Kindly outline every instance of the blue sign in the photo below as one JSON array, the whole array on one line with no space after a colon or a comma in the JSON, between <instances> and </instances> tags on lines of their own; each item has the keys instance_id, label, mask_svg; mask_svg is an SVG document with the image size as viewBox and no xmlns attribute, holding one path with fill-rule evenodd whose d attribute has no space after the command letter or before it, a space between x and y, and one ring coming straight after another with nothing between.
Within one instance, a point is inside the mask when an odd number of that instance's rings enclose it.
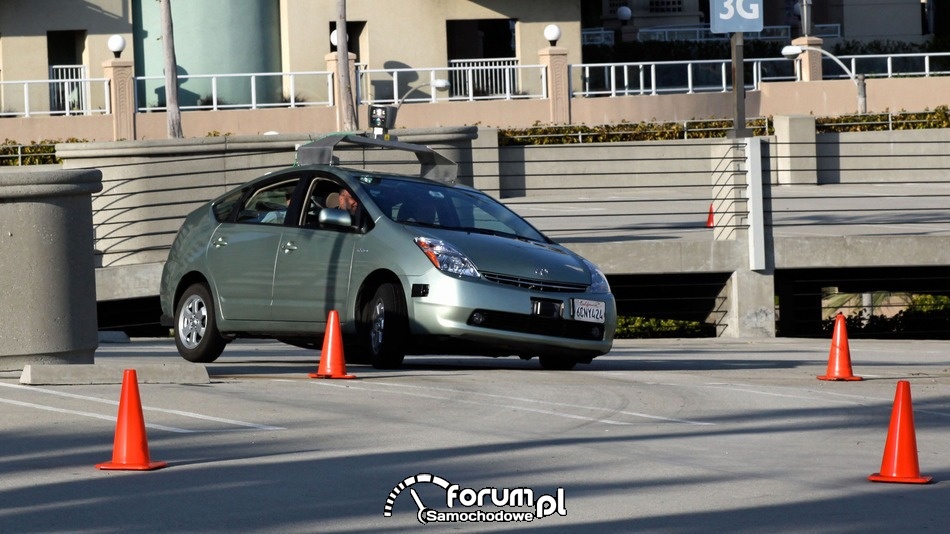
<instances>
[{"instance_id":1,"label":"blue sign","mask_svg":"<svg viewBox=\"0 0 950 534\"><path fill-rule=\"evenodd\" d=\"M763 0L710 0L710 10L711 16L710 27L711 33L725 33L746 32L753 33L763 31Z\"/></svg>"}]
</instances>

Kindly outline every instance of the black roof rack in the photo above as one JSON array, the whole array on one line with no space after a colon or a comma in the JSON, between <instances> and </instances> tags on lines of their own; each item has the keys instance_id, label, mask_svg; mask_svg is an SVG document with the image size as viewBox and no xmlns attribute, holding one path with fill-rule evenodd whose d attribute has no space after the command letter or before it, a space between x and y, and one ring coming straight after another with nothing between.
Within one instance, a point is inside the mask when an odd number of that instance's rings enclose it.
<instances>
[{"instance_id":1,"label":"black roof rack","mask_svg":"<svg viewBox=\"0 0 950 534\"><path fill-rule=\"evenodd\" d=\"M454 184L457 177L457 163L426 146L349 134L332 134L300 146L297 150L297 165L322 164L333 165L337 163L334 157L334 151L340 145L351 145L347 148L390 150L396 150L414 153L421 166L420 175L426 178Z\"/></svg>"}]
</instances>

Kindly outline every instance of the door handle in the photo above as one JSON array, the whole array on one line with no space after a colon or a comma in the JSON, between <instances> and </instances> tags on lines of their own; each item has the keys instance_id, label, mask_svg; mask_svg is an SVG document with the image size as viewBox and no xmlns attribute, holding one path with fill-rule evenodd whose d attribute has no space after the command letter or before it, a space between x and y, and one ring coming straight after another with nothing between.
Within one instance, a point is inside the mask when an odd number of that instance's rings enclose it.
<instances>
[{"instance_id":1,"label":"door handle","mask_svg":"<svg viewBox=\"0 0 950 534\"><path fill-rule=\"evenodd\" d=\"M214 241L213 246L216 248L218 248L229 245L225 237L221 236L220 236Z\"/></svg>"},{"instance_id":2,"label":"door handle","mask_svg":"<svg viewBox=\"0 0 950 534\"><path fill-rule=\"evenodd\" d=\"M288 241L283 245L283 249L284 253L288 253L294 251L298 249L298 248L293 241Z\"/></svg>"}]
</instances>

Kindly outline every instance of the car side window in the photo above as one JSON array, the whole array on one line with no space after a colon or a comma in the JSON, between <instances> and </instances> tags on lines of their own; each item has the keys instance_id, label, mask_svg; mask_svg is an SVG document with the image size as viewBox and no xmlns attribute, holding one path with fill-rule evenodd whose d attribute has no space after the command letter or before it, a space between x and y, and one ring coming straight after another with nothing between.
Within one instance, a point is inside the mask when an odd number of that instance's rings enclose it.
<instances>
[{"instance_id":1,"label":"car side window","mask_svg":"<svg viewBox=\"0 0 950 534\"><path fill-rule=\"evenodd\" d=\"M238 222L243 223L277 225L283 225L295 190L299 179L295 178L267 186L253 193L245 202L238 215Z\"/></svg>"},{"instance_id":2,"label":"car side window","mask_svg":"<svg viewBox=\"0 0 950 534\"><path fill-rule=\"evenodd\" d=\"M217 221L222 222L227 221L243 195L243 190L236 190L218 201L213 206L214 215Z\"/></svg>"},{"instance_id":3,"label":"car side window","mask_svg":"<svg viewBox=\"0 0 950 534\"><path fill-rule=\"evenodd\" d=\"M302 226L309 228L320 228L319 220L320 212L326 208L338 208L339 204L338 197L341 186L332 180L318 178L312 182L306 198L302 220Z\"/></svg>"}]
</instances>

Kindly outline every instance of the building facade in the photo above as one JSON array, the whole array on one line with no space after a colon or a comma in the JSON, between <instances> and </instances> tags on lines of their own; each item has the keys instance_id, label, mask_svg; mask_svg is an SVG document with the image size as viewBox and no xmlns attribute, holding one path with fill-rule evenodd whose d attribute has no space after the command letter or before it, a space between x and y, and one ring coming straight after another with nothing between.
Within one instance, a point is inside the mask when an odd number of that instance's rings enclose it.
<instances>
[{"instance_id":1,"label":"building facade","mask_svg":"<svg viewBox=\"0 0 950 534\"><path fill-rule=\"evenodd\" d=\"M366 0L347 0L348 49L360 65L371 70L447 66L454 61L481 59L509 59L537 63L537 50L547 44L543 34L544 27L555 22L561 30L560 44L569 50L570 62L580 63L580 4L575 0L493 0L438 2L427 0L401 0L397 4ZM154 0L85 0L77 3L58 0L5 0L0 3L0 82L9 81L103 78L103 62L113 57L106 43L113 34L121 35L127 44L121 58L133 60L139 108L164 103L163 60L159 3ZM172 0L176 57L181 81L180 102L184 107L207 100L212 90L209 75L236 73L273 73L325 71L327 54L338 50L330 39L336 25L337 4L336 0ZM104 106L104 91L70 87L61 95L49 95L49 87L39 83L30 87L28 97L33 105L50 98L50 109L68 108L71 99L89 98L94 106ZM264 101L291 98L285 77L263 75L253 88ZM246 80L233 83L219 80L220 86L213 88L224 102L242 100L251 89ZM23 105L23 90L0 85L0 108L17 109ZM294 86L302 99L321 99L325 86Z\"/></svg>"},{"instance_id":2,"label":"building facade","mask_svg":"<svg viewBox=\"0 0 950 534\"><path fill-rule=\"evenodd\" d=\"M938 31L943 19L938 12L938 2L934 0L806 0L813 25L835 28L834 40L920 42ZM617 31L624 41L641 39L640 30L656 31L665 28L709 27L712 5L722 4L723 0L588 0L590 9L599 10L602 25L608 30ZM801 0L768 0L762 2L764 26L774 28L786 27L793 37L802 34ZM630 19L624 22L618 15L618 10L625 6L630 9ZM597 25L592 17L587 17L590 24Z\"/></svg>"}]
</instances>

